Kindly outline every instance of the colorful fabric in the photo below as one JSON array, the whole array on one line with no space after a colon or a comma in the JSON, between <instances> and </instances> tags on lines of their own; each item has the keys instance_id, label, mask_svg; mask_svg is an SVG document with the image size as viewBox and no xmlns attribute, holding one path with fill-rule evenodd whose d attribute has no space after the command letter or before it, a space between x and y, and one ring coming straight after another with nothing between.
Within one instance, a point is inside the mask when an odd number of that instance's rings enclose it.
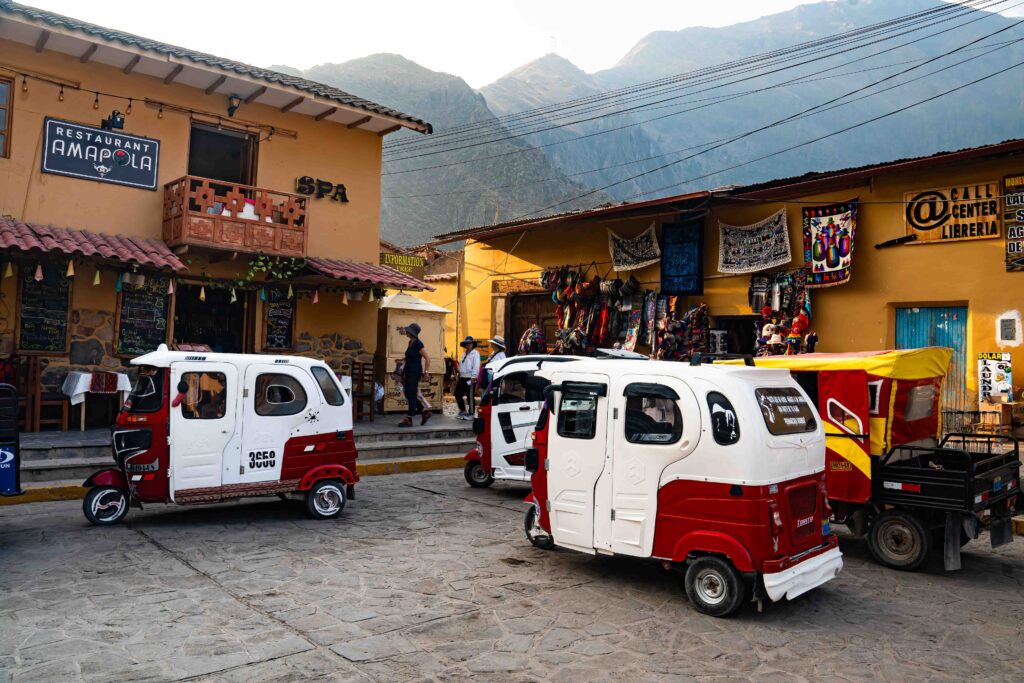
<instances>
[{"instance_id":1,"label":"colorful fabric","mask_svg":"<svg viewBox=\"0 0 1024 683\"><path fill-rule=\"evenodd\" d=\"M853 201L824 206L808 207L803 209L803 228L804 256L807 272L807 288L815 288L835 286L848 282L851 276L852 256L856 229L857 203Z\"/></svg>"},{"instance_id":2,"label":"colorful fabric","mask_svg":"<svg viewBox=\"0 0 1024 683\"><path fill-rule=\"evenodd\" d=\"M612 259L613 269L618 272L635 270L660 262L661 254L653 221L649 228L635 238L625 238L621 237L609 229L608 234L609 251Z\"/></svg>"},{"instance_id":3,"label":"colorful fabric","mask_svg":"<svg viewBox=\"0 0 1024 683\"><path fill-rule=\"evenodd\" d=\"M744 274L759 271L789 263L792 259L785 209L781 210L757 223L745 226L734 226L719 222L720 248L718 270L722 273Z\"/></svg>"},{"instance_id":4,"label":"colorful fabric","mask_svg":"<svg viewBox=\"0 0 1024 683\"><path fill-rule=\"evenodd\" d=\"M118 377L117 373L101 371L94 371L91 376L89 391L92 393L103 393L110 394L115 393L118 389Z\"/></svg>"},{"instance_id":5,"label":"colorful fabric","mask_svg":"<svg viewBox=\"0 0 1024 683\"><path fill-rule=\"evenodd\" d=\"M703 293L703 218L680 223L667 223L662 226L662 238L663 242L661 276L661 291L666 294L685 295L698 295Z\"/></svg>"}]
</instances>

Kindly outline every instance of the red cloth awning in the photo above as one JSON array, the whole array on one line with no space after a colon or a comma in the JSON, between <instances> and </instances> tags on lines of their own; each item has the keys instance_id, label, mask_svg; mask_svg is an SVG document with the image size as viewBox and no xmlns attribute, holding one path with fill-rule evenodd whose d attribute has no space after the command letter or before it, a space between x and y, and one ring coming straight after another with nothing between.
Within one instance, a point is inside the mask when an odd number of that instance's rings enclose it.
<instances>
[{"instance_id":1,"label":"red cloth awning","mask_svg":"<svg viewBox=\"0 0 1024 683\"><path fill-rule=\"evenodd\" d=\"M0 248L17 249L23 251L40 250L44 252L59 251L68 255L81 254L160 268L168 268L178 271L187 269L185 265L162 240L108 235L82 230L21 222L8 218L0 218Z\"/></svg>"},{"instance_id":2,"label":"red cloth awning","mask_svg":"<svg viewBox=\"0 0 1024 683\"><path fill-rule=\"evenodd\" d=\"M408 275L401 273L394 269L383 265L358 263L334 259L318 258L306 258L306 265L311 269L323 275L336 279L366 285L376 285L395 289L422 290L434 291L433 287Z\"/></svg>"}]
</instances>

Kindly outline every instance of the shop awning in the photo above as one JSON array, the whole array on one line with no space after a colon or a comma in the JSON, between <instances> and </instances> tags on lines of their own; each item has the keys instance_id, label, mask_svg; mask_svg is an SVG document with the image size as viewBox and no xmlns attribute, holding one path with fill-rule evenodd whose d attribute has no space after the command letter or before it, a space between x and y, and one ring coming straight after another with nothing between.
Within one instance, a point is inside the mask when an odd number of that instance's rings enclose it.
<instances>
[{"instance_id":1,"label":"shop awning","mask_svg":"<svg viewBox=\"0 0 1024 683\"><path fill-rule=\"evenodd\" d=\"M816 371L863 370L872 375L896 379L913 380L945 376L953 351L945 347L925 347L916 349L871 351L838 353L822 353L758 357L753 360L758 367L785 368L794 371ZM737 364L743 361L721 361L726 364Z\"/></svg>"},{"instance_id":2,"label":"shop awning","mask_svg":"<svg viewBox=\"0 0 1024 683\"><path fill-rule=\"evenodd\" d=\"M61 252L70 256L81 255L115 260L158 268L168 268L177 271L188 269L162 240L108 235L78 229L62 228L18 221L8 218L0 218L0 248L14 249L26 252L37 250L44 252Z\"/></svg>"},{"instance_id":3,"label":"shop awning","mask_svg":"<svg viewBox=\"0 0 1024 683\"><path fill-rule=\"evenodd\" d=\"M334 279L350 282L354 284L368 286L377 286L397 289L434 291L433 287L423 282L384 265L358 263L335 259L317 258L306 258L306 265L315 272Z\"/></svg>"}]
</instances>

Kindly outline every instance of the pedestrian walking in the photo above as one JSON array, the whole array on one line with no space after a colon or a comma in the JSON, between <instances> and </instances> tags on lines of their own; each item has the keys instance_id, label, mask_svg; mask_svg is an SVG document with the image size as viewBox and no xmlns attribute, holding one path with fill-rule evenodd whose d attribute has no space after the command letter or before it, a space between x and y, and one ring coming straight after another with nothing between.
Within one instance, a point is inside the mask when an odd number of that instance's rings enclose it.
<instances>
[{"instance_id":1,"label":"pedestrian walking","mask_svg":"<svg viewBox=\"0 0 1024 683\"><path fill-rule=\"evenodd\" d=\"M480 369L480 355L476 348L478 342L471 336L467 336L459 345L465 350L459 363L459 374L455 390L455 395L459 410L458 419L471 420L475 414L475 392Z\"/></svg>"},{"instance_id":2,"label":"pedestrian walking","mask_svg":"<svg viewBox=\"0 0 1024 683\"><path fill-rule=\"evenodd\" d=\"M405 363L403 377L403 392L408 404L408 410L406 418L399 423L399 427L411 427L415 416L422 413L421 425L425 425L431 416L430 407L420 401L421 393L419 389L419 384L423 376L428 373L430 360L423 343L419 338L421 327L414 322L401 330L409 339L409 343L405 353Z\"/></svg>"}]
</instances>

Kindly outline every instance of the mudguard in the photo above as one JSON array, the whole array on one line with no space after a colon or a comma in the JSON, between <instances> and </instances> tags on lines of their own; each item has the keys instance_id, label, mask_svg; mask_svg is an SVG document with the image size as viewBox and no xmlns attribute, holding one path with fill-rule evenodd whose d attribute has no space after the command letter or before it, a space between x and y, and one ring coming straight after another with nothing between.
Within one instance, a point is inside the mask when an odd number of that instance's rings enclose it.
<instances>
[{"instance_id":1,"label":"mudguard","mask_svg":"<svg viewBox=\"0 0 1024 683\"><path fill-rule=\"evenodd\" d=\"M469 461L482 461L482 455L478 447L474 447L464 456L464 460Z\"/></svg>"},{"instance_id":2,"label":"mudguard","mask_svg":"<svg viewBox=\"0 0 1024 683\"><path fill-rule=\"evenodd\" d=\"M125 492L129 490L128 483L123 473L118 468L107 468L94 473L83 482L82 487L91 488L99 486L114 486L123 489Z\"/></svg>"},{"instance_id":3,"label":"mudguard","mask_svg":"<svg viewBox=\"0 0 1024 683\"><path fill-rule=\"evenodd\" d=\"M532 491L524 499L524 503L534 504L536 503L536 499Z\"/></svg>"},{"instance_id":4,"label":"mudguard","mask_svg":"<svg viewBox=\"0 0 1024 683\"><path fill-rule=\"evenodd\" d=\"M324 479L340 479L347 485L354 485L356 480L352 472L347 468L343 466L334 464L322 465L309 470L301 480L298 486L299 491L309 490L317 481Z\"/></svg>"},{"instance_id":5,"label":"mudguard","mask_svg":"<svg viewBox=\"0 0 1024 683\"><path fill-rule=\"evenodd\" d=\"M676 562L684 562L692 552L701 552L722 555L728 558L740 572L753 572L754 568L751 556L747 549L732 536L720 532L706 531L696 531L683 536L676 544L672 559Z\"/></svg>"}]
</instances>

